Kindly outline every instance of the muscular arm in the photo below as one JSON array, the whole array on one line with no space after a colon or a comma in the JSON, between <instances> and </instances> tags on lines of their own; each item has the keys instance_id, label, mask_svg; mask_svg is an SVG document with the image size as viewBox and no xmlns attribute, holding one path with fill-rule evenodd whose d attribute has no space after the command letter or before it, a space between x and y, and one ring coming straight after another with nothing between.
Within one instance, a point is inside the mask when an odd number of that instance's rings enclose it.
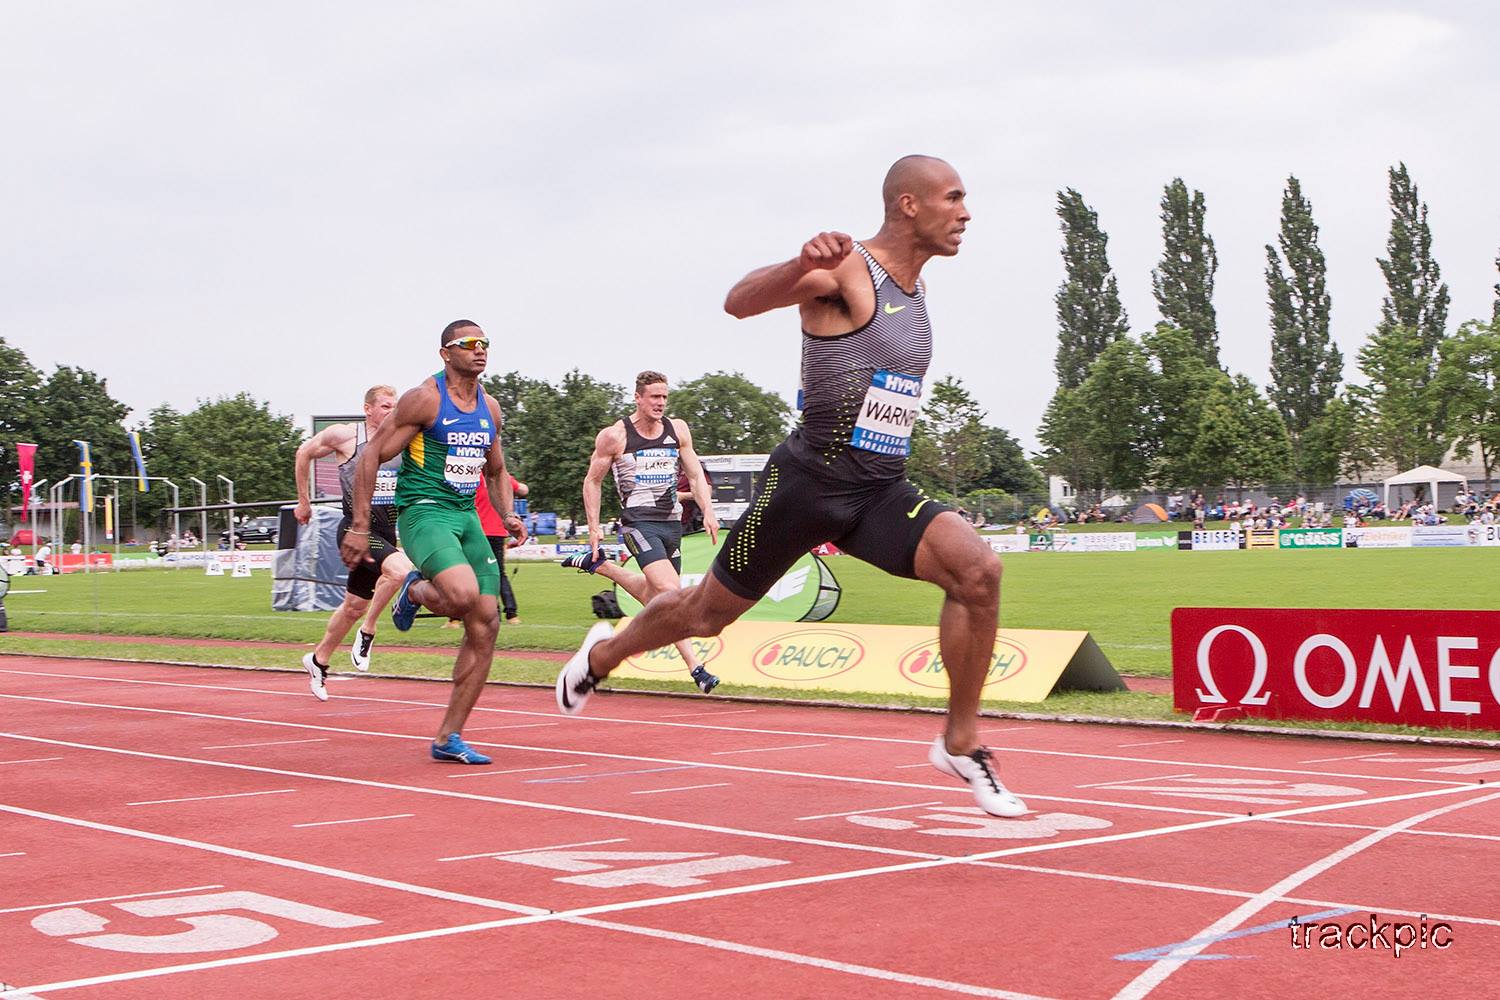
<instances>
[{"instance_id":1,"label":"muscular arm","mask_svg":"<svg viewBox=\"0 0 1500 1000\"><path fill-rule=\"evenodd\" d=\"M679 440L679 460L688 476L692 497L702 513L705 528L709 535L711 544L716 544L719 527L712 503L711 491L700 461L693 446L690 430L685 421L673 417L672 422Z\"/></svg>"},{"instance_id":2,"label":"muscular arm","mask_svg":"<svg viewBox=\"0 0 1500 1000\"><path fill-rule=\"evenodd\" d=\"M582 492L590 542L595 552L601 535L600 520L601 494L603 477L623 450L625 439L624 427L617 422L599 432L583 484Z\"/></svg>"},{"instance_id":3,"label":"muscular arm","mask_svg":"<svg viewBox=\"0 0 1500 1000\"><path fill-rule=\"evenodd\" d=\"M335 424L312 436L298 448L295 459L294 474L297 492L297 518L302 523L307 523L304 513L310 512L310 466L315 460L336 454L345 460L352 451L357 432L354 424Z\"/></svg>"},{"instance_id":4,"label":"muscular arm","mask_svg":"<svg viewBox=\"0 0 1500 1000\"><path fill-rule=\"evenodd\" d=\"M498 403L486 394L485 399L488 405L493 425L496 429L486 461L485 476L489 501L501 518L507 531L517 538L517 543L524 541L526 536L525 526L514 510L514 497L510 474L506 467L500 433L503 419Z\"/></svg>"},{"instance_id":5,"label":"muscular arm","mask_svg":"<svg viewBox=\"0 0 1500 1000\"><path fill-rule=\"evenodd\" d=\"M439 399L435 384L429 381L401 395L396 406L359 457L355 472L352 505L352 531L369 532L371 500L380 465L399 454L421 431L436 419L439 408Z\"/></svg>"},{"instance_id":6,"label":"muscular arm","mask_svg":"<svg viewBox=\"0 0 1500 1000\"><path fill-rule=\"evenodd\" d=\"M853 250L853 241L847 234L825 231L804 244L798 258L758 269L745 276L730 290L725 301L725 311L737 318L744 318L791 305L806 305L840 295L840 283L835 271Z\"/></svg>"}]
</instances>

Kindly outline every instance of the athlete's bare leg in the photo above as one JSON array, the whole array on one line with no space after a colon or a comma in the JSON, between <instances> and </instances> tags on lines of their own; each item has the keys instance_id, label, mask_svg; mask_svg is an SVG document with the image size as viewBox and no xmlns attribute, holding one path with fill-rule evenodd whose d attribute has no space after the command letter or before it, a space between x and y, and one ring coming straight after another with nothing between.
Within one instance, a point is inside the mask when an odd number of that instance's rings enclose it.
<instances>
[{"instance_id":1,"label":"athlete's bare leg","mask_svg":"<svg viewBox=\"0 0 1500 1000\"><path fill-rule=\"evenodd\" d=\"M607 562L595 570L595 574L603 576L620 586L644 607L660 594L681 588L680 578L670 561L662 559L649 564L640 572L631 571L619 564ZM690 672L700 665L691 641L685 639L674 643Z\"/></svg>"},{"instance_id":2,"label":"athlete's bare leg","mask_svg":"<svg viewBox=\"0 0 1500 1000\"><path fill-rule=\"evenodd\" d=\"M999 558L959 514L949 511L933 519L924 532L915 557L916 576L941 587L946 595L940 618L940 650L949 680L950 696L945 735L946 749L952 754L965 755L979 747L977 723L982 688L993 651L998 622L1001 569Z\"/></svg>"},{"instance_id":3,"label":"athlete's bare leg","mask_svg":"<svg viewBox=\"0 0 1500 1000\"><path fill-rule=\"evenodd\" d=\"M376 583L374 595L369 604L361 630L371 636L375 635L379 618L389 603L398 592L406 577L414 567L407 556L398 550L386 556L381 565L381 574Z\"/></svg>"},{"instance_id":4,"label":"athlete's bare leg","mask_svg":"<svg viewBox=\"0 0 1500 1000\"><path fill-rule=\"evenodd\" d=\"M589 657L590 673L602 679L627 657L693 637L713 637L751 608L756 602L740 597L727 588L710 572L699 585L685 589L666 590L655 596L629 624L610 638L600 642L591 649Z\"/></svg>"},{"instance_id":5,"label":"athlete's bare leg","mask_svg":"<svg viewBox=\"0 0 1500 1000\"><path fill-rule=\"evenodd\" d=\"M346 592L343 601L334 611L331 616L324 634L313 652L315 662L325 666L331 662L330 658L355 624L365 612L370 602L365 598Z\"/></svg>"},{"instance_id":6,"label":"athlete's bare leg","mask_svg":"<svg viewBox=\"0 0 1500 1000\"><path fill-rule=\"evenodd\" d=\"M438 614L462 618L466 632L454 665L453 686L448 707L436 737L438 743L445 742L449 734L460 732L482 690L491 668L499 625L497 603L494 595L480 593L473 569L464 563L442 570L431 580L417 581L411 588L412 598Z\"/></svg>"}]
</instances>

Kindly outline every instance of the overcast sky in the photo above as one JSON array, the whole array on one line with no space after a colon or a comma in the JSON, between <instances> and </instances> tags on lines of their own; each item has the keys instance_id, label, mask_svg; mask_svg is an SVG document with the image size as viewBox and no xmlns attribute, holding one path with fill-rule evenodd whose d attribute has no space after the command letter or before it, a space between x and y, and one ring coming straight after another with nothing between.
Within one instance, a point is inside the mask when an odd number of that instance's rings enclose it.
<instances>
[{"instance_id":1,"label":"overcast sky","mask_svg":"<svg viewBox=\"0 0 1500 1000\"><path fill-rule=\"evenodd\" d=\"M1335 337L1351 359L1379 316L1388 166L1404 159L1431 210L1435 254L1453 294L1452 320L1489 315L1500 234L1500 143L1494 126L1499 38L1491 4L1258 3L1123 4L1093 0L1033 9L977 3L743 4L272 2L240 5L139 2L9 5L0 46L0 334L46 370L61 362L94 368L135 412L246 390L305 424L310 413L349 412L373 381L409 387L437 368L436 334L451 318L472 317L498 342L490 367L555 380L571 367L620 384L648 366L682 379L733 369L790 398L797 385L798 320L789 312L738 322L722 313L723 294L747 269L793 256L806 237L831 227L865 238L879 228L879 182L893 158L914 151L946 157L966 181L973 218L961 255L927 267L936 349L931 375L961 374L995 423L1035 447L1035 428L1054 387L1055 291L1062 278L1054 192L1073 185L1099 213L1134 331L1157 322L1149 275L1160 254L1159 195L1175 175L1204 192L1220 262L1216 297L1224 363L1264 385L1269 355L1263 244L1275 239L1282 184L1295 172L1312 202L1328 261Z\"/></svg>"}]
</instances>

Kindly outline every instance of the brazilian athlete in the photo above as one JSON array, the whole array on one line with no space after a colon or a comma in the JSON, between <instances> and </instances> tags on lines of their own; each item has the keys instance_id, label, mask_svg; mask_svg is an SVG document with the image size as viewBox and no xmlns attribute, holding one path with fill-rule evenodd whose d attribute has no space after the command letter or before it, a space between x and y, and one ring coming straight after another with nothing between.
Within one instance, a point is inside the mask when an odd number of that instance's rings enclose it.
<instances>
[{"instance_id":1,"label":"brazilian athlete","mask_svg":"<svg viewBox=\"0 0 1500 1000\"><path fill-rule=\"evenodd\" d=\"M465 636L455 662L453 692L430 753L434 759L480 766L492 761L462 740L460 732L489 675L498 627L497 597L500 583L498 563L475 511L473 496L484 478L491 501L511 534L524 541L526 528L513 509L513 495L500 441L501 415L498 404L484 393L477 380L487 365L488 338L472 320L456 320L442 330L439 352L445 368L399 398L395 409L360 456L355 475L352 523L340 548L344 560L352 568L370 559L369 544L371 498L381 463L402 455L394 499L401 544L415 566L391 608L396 629L408 631L420 606L464 622Z\"/></svg>"}]
</instances>

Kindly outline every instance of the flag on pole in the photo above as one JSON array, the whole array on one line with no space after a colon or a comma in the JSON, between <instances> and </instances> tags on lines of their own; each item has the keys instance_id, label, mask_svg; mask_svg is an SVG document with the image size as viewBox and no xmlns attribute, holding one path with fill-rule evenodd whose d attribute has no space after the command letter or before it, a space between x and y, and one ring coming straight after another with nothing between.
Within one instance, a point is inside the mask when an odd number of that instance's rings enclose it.
<instances>
[{"instance_id":1,"label":"flag on pole","mask_svg":"<svg viewBox=\"0 0 1500 1000\"><path fill-rule=\"evenodd\" d=\"M113 521L112 512L114 505L118 498L118 493L114 497L106 496L104 507L104 532L106 540L113 540Z\"/></svg>"},{"instance_id":2,"label":"flag on pole","mask_svg":"<svg viewBox=\"0 0 1500 1000\"><path fill-rule=\"evenodd\" d=\"M128 431L127 434L129 439L131 451L137 471L137 492L147 492L149 488L147 478L146 466L140 443L139 433L135 431Z\"/></svg>"},{"instance_id":3,"label":"flag on pole","mask_svg":"<svg viewBox=\"0 0 1500 1000\"><path fill-rule=\"evenodd\" d=\"M16 447L21 488L21 519L27 518L34 479L34 456L37 446L29 443L16 443Z\"/></svg>"},{"instance_id":4,"label":"flag on pole","mask_svg":"<svg viewBox=\"0 0 1500 1000\"><path fill-rule=\"evenodd\" d=\"M81 482L79 496L79 503L80 511L93 512L92 465L90 454L90 444L86 441L74 439L73 443L78 446Z\"/></svg>"}]
</instances>

